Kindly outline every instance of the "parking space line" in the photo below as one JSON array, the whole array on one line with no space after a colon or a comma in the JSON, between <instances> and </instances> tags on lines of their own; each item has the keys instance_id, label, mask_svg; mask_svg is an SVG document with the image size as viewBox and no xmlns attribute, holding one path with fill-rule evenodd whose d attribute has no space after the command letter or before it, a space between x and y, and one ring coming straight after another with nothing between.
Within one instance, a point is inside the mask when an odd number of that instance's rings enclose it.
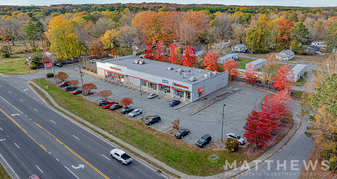
<instances>
[{"instance_id":1,"label":"parking space line","mask_svg":"<svg viewBox=\"0 0 337 179\"><path fill-rule=\"evenodd\" d=\"M40 171L42 173L44 172L36 165L36 166Z\"/></svg>"},{"instance_id":2,"label":"parking space line","mask_svg":"<svg viewBox=\"0 0 337 179\"><path fill-rule=\"evenodd\" d=\"M11 92L9 90L8 92L11 94Z\"/></svg>"},{"instance_id":3,"label":"parking space line","mask_svg":"<svg viewBox=\"0 0 337 179\"><path fill-rule=\"evenodd\" d=\"M21 102L24 102L22 101L24 100L20 99Z\"/></svg>"},{"instance_id":4,"label":"parking space line","mask_svg":"<svg viewBox=\"0 0 337 179\"><path fill-rule=\"evenodd\" d=\"M102 154L101 154L103 157L110 161L111 161L111 159Z\"/></svg>"}]
</instances>

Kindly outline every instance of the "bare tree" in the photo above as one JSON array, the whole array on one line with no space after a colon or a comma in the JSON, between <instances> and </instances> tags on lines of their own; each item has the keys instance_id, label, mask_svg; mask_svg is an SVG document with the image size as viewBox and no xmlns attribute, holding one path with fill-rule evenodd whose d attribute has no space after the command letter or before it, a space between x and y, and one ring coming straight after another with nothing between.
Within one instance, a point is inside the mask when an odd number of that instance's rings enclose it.
<instances>
[{"instance_id":1,"label":"bare tree","mask_svg":"<svg viewBox=\"0 0 337 179\"><path fill-rule=\"evenodd\" d=\"M109 30L113 29L117 27L117 24L110 19L108 18L103 17L101 18L96 22L95 26L93 26L91 30L92 30L93 35L95 38L99 38L102 35L108 30Z\"/></svg>"},{"instance_id":2,"label":"bare tree","mask_svg":"<svg viewBox=\"0 0 337 179\"><path fill-rule=\"evenodd\" d=\"M228 40L229 36L231 32L231 24L230 15L226 13L219 13L215 18L213 22L212 26L214 30L213 31L215 39L220 40Z\"/></svg>"},{"instance_id":3,"label":"bare tree","mask_svg":"<svg viewBox=\"0 0 337 179\"><path fill-rule=\"evenodd\" d=\"M128 47L132 55L132 46L133 44L137 44L136 39L137 41L137 31L135 27L129 26L123 26L125 27L121 27L120 30L119 36L117 38L120 43Z\"/></svg>"},{"instance_id":4,"label":"bare tree","mask_svg":"<svg viewBox=\"0 0 337 179\"><path fill-rule=\"evenodd\" d=\"M14 42L14 36L18 29L20 29L21 25L17 19L6 19L4 20L0 20L0 34L3 34L7 36L11 39L13 47L15 45ZM8 44L9 46L9 43L7 40Z\"/></svg>"}]
</instances>

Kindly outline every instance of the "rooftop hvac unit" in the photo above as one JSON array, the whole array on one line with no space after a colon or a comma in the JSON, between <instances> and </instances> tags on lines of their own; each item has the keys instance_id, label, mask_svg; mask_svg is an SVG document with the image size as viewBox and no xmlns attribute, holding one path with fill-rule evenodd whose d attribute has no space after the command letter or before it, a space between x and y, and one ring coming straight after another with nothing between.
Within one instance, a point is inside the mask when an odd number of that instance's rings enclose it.
<instances>
[{"instance_id":1,"label":"rooftop hvac unit","mask_svg":"<svg viewBox=\"0 0 337 179\"><path fill-rule=\"evenodd\" d=\"M183 69L179 69L177 70L179 74L180 73L184 71Z\"/></svg>"},{"instance_id":2,"label":"rooftop hvac unit","mask_svg":"<svg viewBox=\"0 0 337 179\"><path fill-rule=\"evenodd\" d=\"M140 65L145 64L145 61L143 60L139 60L139 62L138 62Z\"/></svg>"},{"instance_id":3,"label":"rooftop hvac unit","mask_svg":"<svg viewBox=\"0 0 337 179\"><path fill-rule=\"evenodd\" d=\"M207 72L208 76L208 77L212 76L212 72Z\"/></svg>"},{"instance_id":4,"label":"rooftop hvac unit","mask_svg":"<svg viewBox=\"0 0 337 179\"><path fill-rule=\"evenodd\" d=\"M201 70L199 68L198 72L201 73Z\"/></svg>"},{"instance_id":5,"label":"rooftop hvac unit","mask_svg":"<svg viewBox=\"0 0 337 179\"><path fill-rule=\"evenodd\" d=\"M191 74L192 72L192 70L191 69L187 69L187 73Z\"/></svg>"},{"instance_id":6,"label":"rooftop hvac unit","mask_svg":"<svg viewBox=\"0 0 337 179\"><path fill-rule=\"evenodd\" d=\"M204 74L204 78L208 78L208 74L206 74L208 73Z\"/></svg>"},{"instance_id":7,"label":"rooftop hvac unit","mask_svg":"<svg viewBox=\"0 0 337 179\"><path fill-rule=\"evenodd\" d=\"M183 73L181 74L183 74L183 78L187 78L187 73L185 72Z\"/></svg>"},{"instance_id":8,"label":"rooftop hvac unit","mask_svg":"<svg viewBox=\"0 0 337 179\"><path fill-rule=\"evenodd\" d=\"M168 70L173 70L173 67L168 67Z\"/></svg>"},{"instance_id":9,"label":"rooftop hvac unit","mask_svg":"<svg viewBox=\"0 0 337 179\"><path fill-rule=\"evenodd\" d=\"M194 77L190 77L189 81L193 82L194 81L197 79Z\"/></svg>"},{"instance_id":10,"label":"rooftop hvac unit","mask_svg":"<svg viewBox=\"0 0 337 179\"><path fill-rule=\"evenodd\" d=\"M214 75L218 74L218 72L216 71L214 71L213 74Z\"/></svg>"},{"instance_id":11,"label":"rooftop hvac unit","mask_svg":"<svg viewBox=\"0 0 337 179\"><path fill-rule=\"evenodd\" d=\"M139 60L135 60L135 63L138 64Z\"/></svg>"}]
</instances>

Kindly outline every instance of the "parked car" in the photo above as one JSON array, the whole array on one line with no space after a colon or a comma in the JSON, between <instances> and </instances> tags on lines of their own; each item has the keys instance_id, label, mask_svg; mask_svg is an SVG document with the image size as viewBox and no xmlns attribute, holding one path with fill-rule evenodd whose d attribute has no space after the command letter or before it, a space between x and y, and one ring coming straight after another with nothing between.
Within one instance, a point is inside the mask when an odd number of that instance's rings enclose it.
<instances>
[{"instance_id":1,"label":"parked car","mask_svg":"<svg viewBox=\"0 0 337 179\"><path fill-rule=\"evenodd\" d=\"M168 104L172 107L173 107L181 103L179 100L173 100Z\"/></svg>"},{"instance_id":2,"label":"parked car","mask_svg":"<svg viewBox=\"0 0 337 179\"><path fill-rule=\"evenodd\" d=\"M111 150L110 154L112 158L114 158L119 161L122 163L120 164L128 164L132 162L134 160L130 157L132 156L127 155L126 152L122 151L124 150L116 149L112 149L114 150Z\"/></svg>"},{"instance_id":3,"label":"parked car","mask_svg":"<svg viewBox=\"0 0 337 179\"><path fill-rule=\"evenodd\" d=\"M154 116L153 116L147 119L147 121L146 119L144 123L147 125L152 125L154 123L159 123L161 120L160 116L156 115Z\"/></svg>"},{"instance_id":4,"label":"parked car","mask_svg":"<svg viewBox=\"0 0 337 179\"><path fill-rule=\"evenodd\" d=\"M107 103L109 100L104 100L100 99L102 100L98 100L97 104L100 106L103 104Z\"/></svg>"},{"instance_id":5,"label":"parked car","mask_svg":"<svg viewBox=\"0 0 337 179\"><path fill-rule=\"evenodd\" d=\"M107 102L103 104L102 103L102 107L106 109L110 107L110 106L114 104L118 104L118 101L109 101Z\"/></svg>"},{"instance_id":6,"label":"parked car","mask_svg":"<svg viewBox=\"0 0 337 179\"><path fill-rule=\"evenodd\" d=\"M132 108L125 108L121 110L120 113L125 114L129 113L135 109Z\"/></svg>"},{"instance_id":7,"label":"parked car","mask_svg":"<svg viewBox=\"0 0 337 179\"><path fill-rule=\"evenodd\" d=\"M59 87L64 87L68 86L69 81L64 81L58 84Z\"/></svg>"},{"instance_id":8,"label":"parked car","mask_svg":"<svg viewBox=\"0 0 337 179\"><path fill-rule=\"evenodd\" d=\"M61 62L57 62L53 64L55 65L53 66L59 67L63 67L63 64Z\"/></svg>"},{"instance_id":9,"label":"parked car","mask_svg":"<svg viewBox=\"0 0 337 179\"><path fill-rule=\"evenodd\" d=\"M72 86L66 86L65 89L67 91L72 91L76 90L76 87Z\"/></svg>"},{"instance_id":10,"label":"parked car","mask_svg":"<svg viewBox=\"0 0 337 179\"><path fill-rule=\"evenodd\" d=\"M151 99L157 97L157 95L158 94L152 93L148 95L148 98Z\"/></svg>"},{"instance_id":11,"label":"parked car","mask_svg":"<svg viewBox=\"0 0 337 179\"><path fill-rule=\"evenodd\" d=\"M140 58L145 58L146 55L144 54L142 55L137 56Z\"/></svg>"},{"instance_id":12,"label":"parked car","mask_svg":"<svg viewBox=\"0 0 337 179\"><path fill-rule=\"evenodd\" d=\"M95 63L99 60L95 59L90 60L91 63Z\"/></svg>"},{"instance_id":13,"label":"parked car","mask_svg":"<svg viewBox=\"0 0 337 179\"><path fill-rule=\"evenodd\" d=\"M129 113L129 117L134 117L138 115L142 114L142 109L134 109L133 111Z\"/></svg>"},{"instance_id":14,"label":"parked car","mask_svg":"<svg viewBox=\"0 0 337 179\"><path fill-rule=\"evenodd\" d=\"M109 109L114 110L124 107L118 104L114 104L110 106Z\"/></svg>"},{"instance_id":15,"label":"parked car","mask_svg":"<svg viewBox=\"0 0 337 179\"><path fill-rule=\"evenodd\" d=\"M32 174L34 175L32 175L27 179L42 179L36 174Z\"/></svg>"},{"instance_id":16,"label":"parked car","mask_svg":"<svg viewBox=\"0 0 337 179\"><path fill-rule=\"evenodd\" d=\"M185 136L190 134L190 130L188 129L182 129L178 131L175 135L175 136L177 139L181 139L185 137Z\"/></svg>"},{"instance_id":17,"label":"parked car","mask_svg":"<svg viewBox=\"0 0 337 179\"><path fill-rule=\"evenodd\" d=\"M245 143L245 139L241 137L237 134L232 132L231 132L227 134L226 133L227 138L232 138L238 141L240 145L244 145Z\"/></svg>"},{"instance_id":18,"label":"parked car","mask_svg":"<svg viewBox=\"0 0 337 179\"><path fill-rule=\"evenodd\" d=\"M196 143L196 144L198 147L202 147L202 148L206 145L211 141L211 136L208 134L206 134L200 138Z\"/></svg>"},{"instance_id":19,"label":"parked car","mask_svg":"<svg viewBox=\"0 0 337 179\"><path fill-rule=\"evenodd\" d=\"M73 95L78 94L82 93L82 91L77 89L73 91L72 94L75 94Z\"/></svg>"}]
</instances>

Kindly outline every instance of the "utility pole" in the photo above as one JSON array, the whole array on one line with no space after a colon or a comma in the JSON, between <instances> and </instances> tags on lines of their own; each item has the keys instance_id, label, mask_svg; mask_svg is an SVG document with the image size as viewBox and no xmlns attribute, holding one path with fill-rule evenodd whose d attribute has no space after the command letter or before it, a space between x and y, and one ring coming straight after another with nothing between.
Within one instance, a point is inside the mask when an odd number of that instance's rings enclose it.
<instances>
[{"instance_id":1,"label":"utility pole","mask_svg":"<svg viewBox=\"0 0 337 179\"><path fill-rule=\"evenodd\" d=\"M83 78L81 77L85 74L82 74L80 65L79 64L79 68L80 74L79 72L81 79L82 93L84 95L83 82Z\"/></svg>"},{"instance_id":2,"label":"utility pole","mask_svg":"<svg viewBox=\"0 0 337 179\"><path fill-rule=\"evenodd\" d=\"M9 54L11 61L12 64L12 59L10 50L9 45L9 40L7 38L7 46Z\"/></svg>"},{"instance_id":3,"label":"utility pole","mask_svg":"<svg viewBox=\"0 0 337 179\"><path fill-rule=\"evenodd\" d=\"M142 112L143 120L145 120L144 110L143 103L143 99L141 87L141 83L140 86L140 94L141 98Z\"/></svg>"},{"instance_id":4,"label":"utility pole","mask_svg":"<svg viewBox=\"0 0 337 179\"><path fill-rule=\"evenodd\" d=\"M252 43L251 49L250 60L252 58L253 48L253 41Z\"/></svg>"},{"instance_id":5,"label":"utility pole","mask_svg":"<svg viewBox=\"0 0 337 179\"><path fill-rule=\"evenodd\" d=\"M55 72L54 63L54 59L52 62L52 67L54 75L55 83L56 85L57 83L57 81Z\"/></svg>"},{"instance_id":6,"label":"utility pole","mask_svg":"<svg viewBox=\"0 0 337 179\"><path fill-rule=\"evenodd\" d=\"M38 66L37 67L37 71L39 80L40 92L42 95L42 90L41 85L39 73Z\"/></svg>"},{"instance_id":7,"label":"utility pole","mask_svg":"<svg viewBox=\"0 0 337 179\"><path fill-rule=\"evenodd\" d=\"M222 118L222 122L221 135L221 140L223 143L223 127L224 113L224 107L227 105L225 104L224 103L223 108ZM227 125L227 120L226 123Z\"/></svg>"}]
</instances>

